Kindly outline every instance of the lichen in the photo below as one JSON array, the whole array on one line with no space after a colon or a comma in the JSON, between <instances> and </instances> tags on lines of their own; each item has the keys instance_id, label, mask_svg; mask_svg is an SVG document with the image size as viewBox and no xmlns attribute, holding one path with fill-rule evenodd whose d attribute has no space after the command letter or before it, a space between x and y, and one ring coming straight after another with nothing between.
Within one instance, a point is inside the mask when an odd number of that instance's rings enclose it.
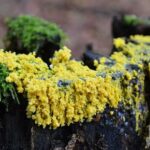
<instances>
[{"instance_id":1,"label":"lichen","mask_svg":"<svg viewBox=\"0 0 150 150\"><path fill-rule=\"evenodd\" d=\"M28 99L27 113L27 117L32 118L38 125L42 125L44 127L48 125L54 128L61 126L68 125L72 123L86 120L90 121L94 115L98 112L103 112L107 103L109 103L111 107L117 107L119 100L120 102L121 91L116 81L112 81L110 75L104 79L101 77L97 77L96 71L91 70L87 67L82 65L82 63L74 60L70 60L70 50L64 47L64 50L60 50L59 52L55 53L55 57L51 61L52 65L50 70L45 63L39 58L35 58L33 54L27 55L17 55L13 53L0 51L0 63L5 64L10 71L9 75L6 79L7 82L14 83L17 87L18 93L26 93ZM8 63L8 58L10 60Z\"/></svg>"},{"instance_id":2,"label":"lichen","mask_svg":"<svg viewBox=\"0 0 150 150\"><path fill-rule=\"evenodd\" d=\"M68 125L76 122L91 121L94 116L98 113L103 113L107 105L111 108L117 109L120 102L126 107L134 110L136 118L136 129L138 130L140 122L143 122L147 112L145 108L141 108L142 104L145 104L144 93L144 89L145 69L150 68L144 65L149 63L150 59L149 54L150 46L143 42L136 44L129 42L128 43L120 45L118 51L111 55L110 58L101 58L100 63L97 63L97 70L91 70L81 62L71 59L70 50L66 47L55 53L54 57L51 60L51 64L50 69L40 58L36 58L34 54L27 55L23 54L16 55L15 53L0 51L0 63L6 65L9 70L9 75L6 79L7 82L15 84L19 93L26 94L27 98L27 117L33 119L35 123L44 127L48 126L52 128L57 128L61 126ZM126 39L117 39L121 41ZM112 115L116 113L111 112Z\"/></svg>"},{"instance_id":3,"label":"lichen","mask_svg":"<svg viewBox=\"0 0 150 150\"><path fill-rule=\"evenodd\" d=\"M124 102L124 104L126 108L130 106L134 111L135 109L136 121L136 129L139 129L139 123L143 121L140 120L144 120L144 116L147 114L143 115L141 112L140 106L146 103L144 97L144 92L145 76L145 72L149 71L148 64L150 60L150 47L147 43L150 41L150 37L148 36L142 36L138 35L134 36L131 36L128 43L125 38L120 38L114 39L114 46L118 51L119 52L114 52L110 57L111 60L115 61L114 65L110 66L105 63L109 60L105 58L100 58L100 63L98 66L96 63L97 67L97 71L102 73L106 75L108 74L113 77L111 78L118 81L122 90L122 98L124 98L120 101ZM136 40L136 45L135 43ZM146 109L145 112L147 111Z\"/></svg>"}]
</instances>

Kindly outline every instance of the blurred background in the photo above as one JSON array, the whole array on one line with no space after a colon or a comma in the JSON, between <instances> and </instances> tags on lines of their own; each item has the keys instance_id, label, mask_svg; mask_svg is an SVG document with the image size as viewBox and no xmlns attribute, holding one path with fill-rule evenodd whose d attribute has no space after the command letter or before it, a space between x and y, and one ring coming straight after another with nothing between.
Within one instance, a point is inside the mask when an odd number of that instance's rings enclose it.
<instances>
[{"instance_id":1,"label":"blurred background","mask_svg":"<svg viewBox=\"0 0 150 150\"><path fill-rule=\"evenodd\" d=\"M85 45L89 43L93 44L95 51L99 52L107 56L110 52L112 40L111 33L111 21L113 16L119 13L123 14L126 13L131 14L135 14L139 16L150 16L150 0L0 0L0 48L4 48L3 47L2 39L6 32L5 23L5 19L8 17L12 17L17 16L21 14L28 14L38 16L50 21L57 23L67 34L70 40L65 44L73 50L74 57L78 57L82 54L85 49Z\"/></svg>"}]
</instances>

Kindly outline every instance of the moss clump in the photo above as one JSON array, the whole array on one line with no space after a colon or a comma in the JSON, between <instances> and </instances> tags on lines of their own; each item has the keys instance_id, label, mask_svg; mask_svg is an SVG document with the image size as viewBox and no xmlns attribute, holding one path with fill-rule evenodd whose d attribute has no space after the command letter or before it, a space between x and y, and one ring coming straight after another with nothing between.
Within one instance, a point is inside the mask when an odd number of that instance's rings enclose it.
<instances>
[{"instance_id":1,"label":"moss clump","mask_svg":"<svg viewBox=\"0 0 150 150\"><path fill-rule=\"evenodd\" d=\"M15 101L13 102L19 103L18 97L14 86L13 84L6 82L6 78L9 74L9 72L6 66L2 64L0 64L0 103L4 104L6 106L6 110L8 110L8 107L11 102L10 103L10 99L12 99Z\"/></svg>"},{"instance_id":2,"label":"moss clump","mask_svg":"<svg viewBox=\"0 0 150 150\"><path fill-rule=\"evenodd\" d=\"M150 25L150 19L141 18L134 15L124 15L122 19L124 24L128 26L144 25Z\"/></svg>"},{"instance_id":3,"label":"moss clump","mask_svg":"<svg viewBox=\"0 0 150 150\"><path fill-rule=\"evenodd\" d=\"M46 56L51 57L54 51L60 49L61 46L62 48L65 38L66 40L66 36L64 33L55 23L49 22L47 21L34 16L23 15L15 18L11 18L6 21L6 24L8 28L8 31L5 38L5 44L6 50L9 50L14 51L14 49L16 53L25 53L34 52L44 60L47 62L49 58Z\"/></svg>"}]
</instances>

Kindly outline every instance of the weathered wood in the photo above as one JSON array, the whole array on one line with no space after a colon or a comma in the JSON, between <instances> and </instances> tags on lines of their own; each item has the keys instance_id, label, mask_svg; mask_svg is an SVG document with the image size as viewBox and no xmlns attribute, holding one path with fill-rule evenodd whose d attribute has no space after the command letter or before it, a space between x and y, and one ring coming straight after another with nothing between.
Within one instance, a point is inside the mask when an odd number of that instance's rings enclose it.
<instances>
[{"instance_id":1,"label":"weathered wood","mask_svg":"<svg viewBox=\"0 0 150 150\"><path fill-rule=\"evenodd\" d=\"M96 69L96 67L94 65L94 60L100 61L98 60L102 57L105 57L101 54L97 53L93 51L93 47L92 44L87 44L86 47L86 51L83 53L82 60L84 62L84 66L85 65L92 69Z\"/></svg>"},{"instance_id":2,"label":"weathered wood","mask_svg":"<svg viewBox=\"0 0 150 150\"><path fill-rule=\"evenodd\" d=\"M31 121L26 118L25 109L19 106L14 108L8 112L2 112L4 113L0 115L2 125L1 128L1 135L2 135L0 139L0 149L8 150L10 149L15 150L19 150L21 149L26 150L30 149L30 129L31 127L30 122Z\"/></svg>"},{"instance_id":3,"label":"weathered wood","mask_svg":"<svg viewBox=\"0 0 150 150\"><path fill-rule=\"evenodd\" d=\"M133 150L137 147L142 150L142 137L138 136L135 130L135 116L128 112L128 114L126 109L125 113L126 125L119 119L121 119L119 115L119 110L116 110L116 116L110 116L108 112L112 109L106 109L106 111L97 118L94 119L93 122L87 123L86 122L82 124L77 123L70 126L62 127L55 130L47 128L46 129L36 126L33 122L32 124L30 120L26 119L25 112L20 110L19 108L15 108L14 112L5 112L3 116L1 116L1 120L3 125L0 131L1 134L0 139L0 149L7 150L21 150L19 149L26 150L50 150L63 149L70 150L71 145L74 150L83 150L81 149L90 150L105 150L109 149L114 150L127 150L125 149ZM74 145L71 138L75 136ZM116 117L117 123L113 123L116 122L112 120Z\"/></svg>"}]
</instances>

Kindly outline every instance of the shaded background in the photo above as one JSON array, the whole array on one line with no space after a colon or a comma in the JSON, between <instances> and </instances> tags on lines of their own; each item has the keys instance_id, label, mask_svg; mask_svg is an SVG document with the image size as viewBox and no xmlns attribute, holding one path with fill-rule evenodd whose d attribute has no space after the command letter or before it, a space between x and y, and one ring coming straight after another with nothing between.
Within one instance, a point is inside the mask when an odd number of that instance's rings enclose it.
<instances>
[{"instance_id":1,"label":"shaded background","mask_svg":"<svg viewBox=\"0 0 150 150\"><path fill-rule=\"evenodd\" d=\"M26 14L35 15L41 17L50 21L56 22L69 36L69 41L65 44L72 49L75 57L79 57L83 52L87 43L93 43L95 51L99 52L106 55L110 53L112 39L111 36L111 21L113 16L119 13L124 13L135 14L139 16L150 16L150 0L0 0L0 48L4 48L3 47L2 39L5 34L6 30L4 20L8 17L16 16L22 14Z\"/></svg>"}]
</instances>

